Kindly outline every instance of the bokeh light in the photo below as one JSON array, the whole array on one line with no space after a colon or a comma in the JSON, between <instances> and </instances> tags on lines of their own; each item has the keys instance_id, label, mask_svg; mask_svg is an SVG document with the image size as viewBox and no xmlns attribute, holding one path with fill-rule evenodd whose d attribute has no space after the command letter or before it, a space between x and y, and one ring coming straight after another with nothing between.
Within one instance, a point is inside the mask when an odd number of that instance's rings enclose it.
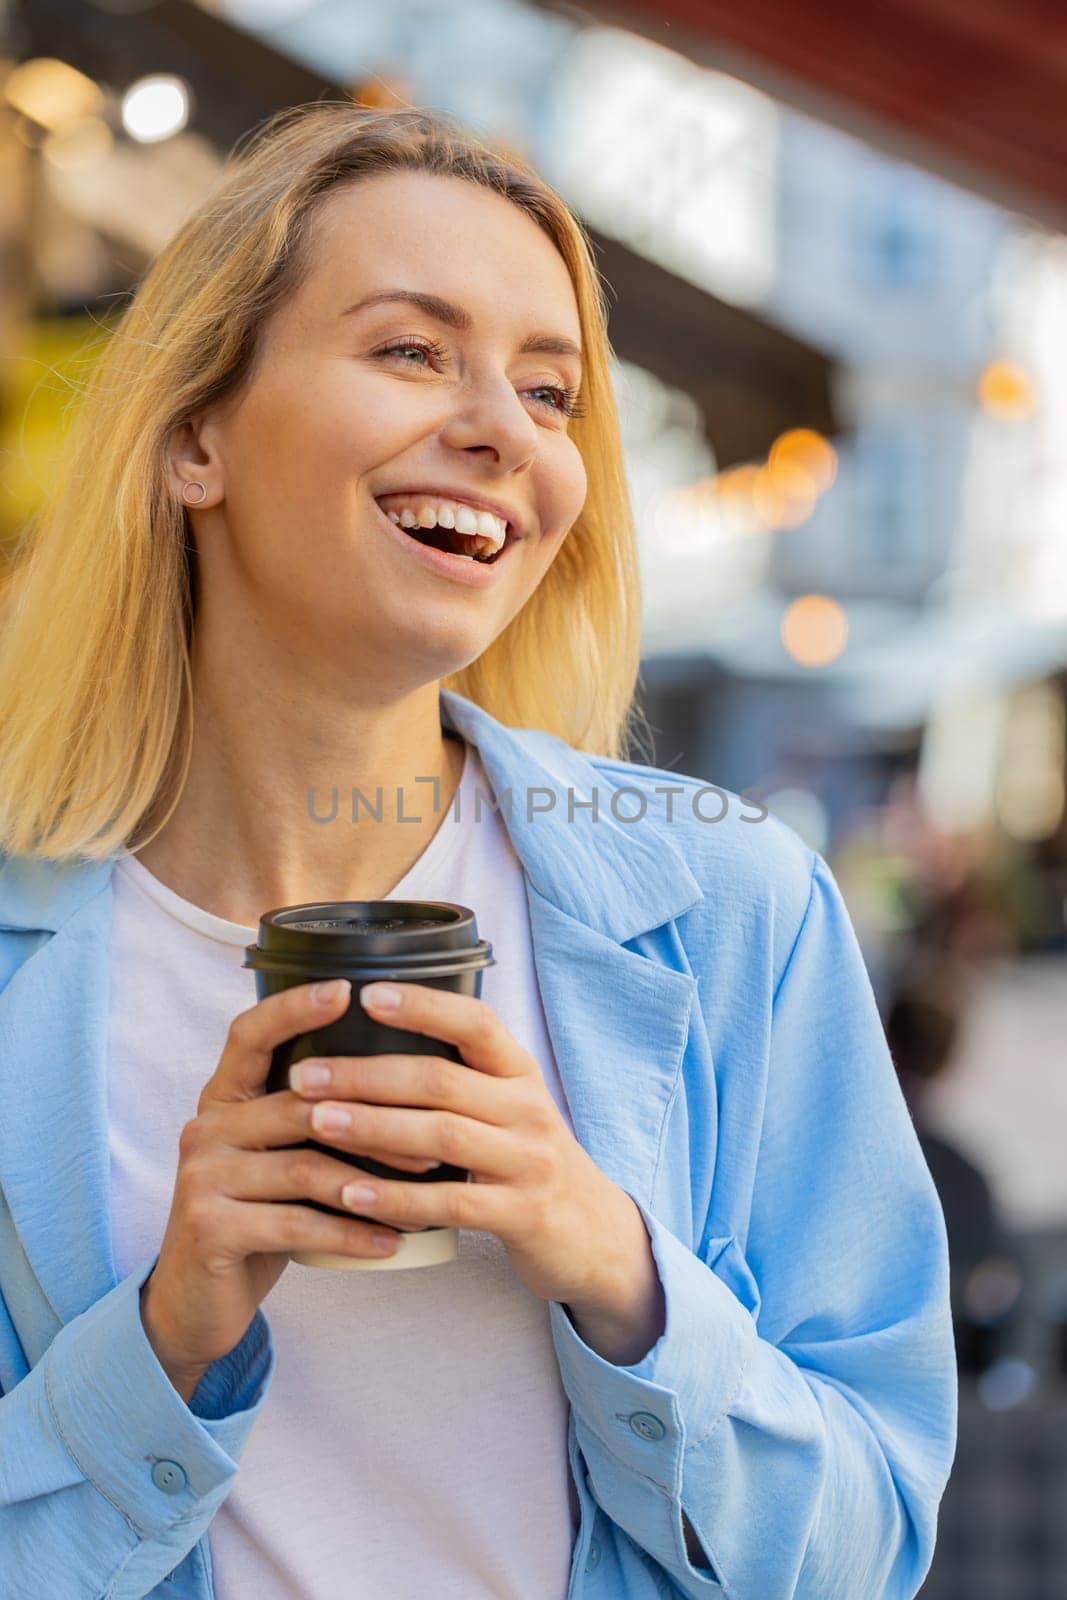
<instances>
[{"instance_id":1,"label":"bokeh light","mask_svg":"<svg viewBox=\"0 0 1067 1600\"><path fill-rule=\"evenodd\" d=\"M991 414L1006 420L1022 420L1032 416L1036 408L1036 398L1032 382L1020 366L1007 360L997 360L986 366L979 379L978 394L981 407Z\"/></svg>"},{"instance_id":2,"label":"bokeh light","mask_svg":"<svg viewBox=\"0 0 1067 1600\"><path fill-rule=\"evenodd\" d=\"M811 429L797 428L780 435L771 448L768 466L773 475L795 475L799 472L805 475L817 493L825 493L835 482L837 474L837 453L827 439Z\"/></svg>"},{"instance_id":3,"label":"bokeh light","mask_svg":"<svg viewBox=\"0 0 1067 1600\"><path fill-rule=\"evenodd\" d=\"M139 80L128 89L122 99L121 115L124 128L131 138L142 143L156 142L173 136L187 125L190 113L190 90L184 80L171 74L156 74Z\"/></svg>"},{"instance_id":4,"label":"bokeh light","mask_svg":"<svg viewBox=\"0 0 1067 1600\"><path fill-rule=\"evenodd\" d=\"M55 130L76 119L99 113L104 105L104 94L93 80L66 62L52 57L36 57L15 67L4 81L4 96L12 107L44 128Z\"/></svg>"},{"instance_id":5,"label":"bokeh light","mask_svg":"<svg viewBox=\"0 0 1067 1600\"><path fill-rule=\"evenodd\" d=\"M782 642L789 655L800 665L808 667L824 666L838 658L845 649L848 636L848 621L843 607L829 596L820 594L807 594L796 599L788 606L782 618L780 631Z\"/></svg>"}]
</instances>

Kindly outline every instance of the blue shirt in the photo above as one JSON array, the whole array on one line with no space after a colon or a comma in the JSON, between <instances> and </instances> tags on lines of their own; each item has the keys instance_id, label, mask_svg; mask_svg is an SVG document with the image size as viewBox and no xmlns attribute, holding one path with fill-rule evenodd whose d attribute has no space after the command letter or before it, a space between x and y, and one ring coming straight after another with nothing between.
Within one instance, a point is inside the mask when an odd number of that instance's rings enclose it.
<instances>
[{"instance_id":1,"label":"blue shirt","mask_svg":"<svg viewBox=\"0 0 1067 1600\"><path fill-rule=\"evenodd\" d=\"M583 1342L561 1304L550 1304L551 1335L570 1406L568 1451L582 1509L566 1600L636 1600L723 1595L735 1600L913 1600L932 1562L937 1513L955 1449L957 1391L944 1218L899 1087L855 934L827 863L761 808L688 775L586 754L539 730L508 728L463 696L440 690L441 722L476 745L525 874L537 979L576 1135L598 1165L640 1207L665 1295L664 1333L636 1365L611 1365ZM140 1322L139 1292L157 1257L118 1282L111 1249L105 1059L112 859L64 865L0 856L0 1598L213 1600L208 1525L232 1485L249 1432L268 1399L275 1361L269 1322L260 1308L239 1344L210 1368L187 1406L161 1369ZM694 1566L686 1551L683 1511L710 1565ZM403 1591L403 1550L397 1550L397 1594Z\"/></svg>"}]
</instances>

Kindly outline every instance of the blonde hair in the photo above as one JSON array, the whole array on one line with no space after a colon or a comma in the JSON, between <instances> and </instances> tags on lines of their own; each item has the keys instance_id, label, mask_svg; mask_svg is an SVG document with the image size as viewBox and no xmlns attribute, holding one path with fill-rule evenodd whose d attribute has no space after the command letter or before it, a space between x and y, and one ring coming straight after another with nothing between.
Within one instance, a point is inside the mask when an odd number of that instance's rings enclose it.
<instances>
[{"instance_id":1,"label":"blonde hair","mask_svg":"<svg viewBox=\"0 0 1067 1600\"><path fill-rule=\"evenodd\" d=\"M610 375L605 301L589 240L562 200L519 158L498 153L443 114L411 108L383 110L320 100L273 115L238 143L213 192L154 261L118 322L75 405L50 491L21 536L0 603L0 849L11 855L102 859L118 850L139 848L165 824L181 795L193 743L190 640L196 613L196 562L184 509L167 483L167 446L178 424L235 392L254 370L259 329L304 275L317 206L331 190L383 172L409 169L465 178L506 196L533 218L558 247L574 285L584 351L583 408L570 427L589 480L586 504L536 591L483 655L442 682L508 725L541 728L592 754L623 759L637 728L634 695L640 660L640 593L636 541Z\"/></svg>"}]
</instances>

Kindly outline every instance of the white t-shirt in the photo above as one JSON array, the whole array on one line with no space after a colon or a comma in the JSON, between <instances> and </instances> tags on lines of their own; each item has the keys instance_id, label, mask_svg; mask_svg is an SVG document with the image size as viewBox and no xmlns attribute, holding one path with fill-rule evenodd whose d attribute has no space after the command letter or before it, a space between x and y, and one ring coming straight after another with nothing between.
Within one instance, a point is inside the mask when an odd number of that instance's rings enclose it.
<instances>
[{"instance_id":1,"label":"white t-shirt","mask_svg":"<svg viewBox=\"0 0 1067 1600\"><path fill-rule=\"evenodd\" d=\"M263 1305L276 1344L277 1364L268 1399L247 1443L233 1486L208 1529L218 1600L562 1600L566 1593L579 1510L567 1452L568 1405L552 1346L548 1304L522 1286L495 1234L460 1229L457 1260L411 1271L343 1272L290 1263ZM259 930L222 920L176 895L132 856L114 867L108 1072L111 1187L116 1270L122 1279L159 1248L172 1200L179 1134L217 1064L232 1017L256 1002L254 975L241 962ZM387 897L452 901L471 906L497 963L482 971L482 997L540 1063L546 1085L572 1128L546 1026L533 962L523 873L474 746L469 745L458 794L420 858ZM475 788L484 796L475 822Z\"/></svg>"}]
</instances>

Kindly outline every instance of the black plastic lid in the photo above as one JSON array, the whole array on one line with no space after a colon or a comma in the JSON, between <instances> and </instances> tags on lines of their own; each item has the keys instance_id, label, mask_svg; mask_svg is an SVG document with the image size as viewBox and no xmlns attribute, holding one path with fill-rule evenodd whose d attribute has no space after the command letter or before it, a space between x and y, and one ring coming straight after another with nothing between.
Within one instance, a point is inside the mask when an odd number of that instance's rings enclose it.
<instances>
[{"instance_id":1,"label":"black plastic lid","mask_svg":"<svg viewBox=\"0 0 1067 1600\"><path fill-rule=\"evenodd\" d=\"M254 969L290 972L347 971L355 967L377 976L382 968L434 976L495 965L488 941L479 940L475 913L468 907L446 902L381 900L304 904L274 909L260 918L258 943L245 947L246 957L243 966Z\"/></svg>"}]
</instances>

